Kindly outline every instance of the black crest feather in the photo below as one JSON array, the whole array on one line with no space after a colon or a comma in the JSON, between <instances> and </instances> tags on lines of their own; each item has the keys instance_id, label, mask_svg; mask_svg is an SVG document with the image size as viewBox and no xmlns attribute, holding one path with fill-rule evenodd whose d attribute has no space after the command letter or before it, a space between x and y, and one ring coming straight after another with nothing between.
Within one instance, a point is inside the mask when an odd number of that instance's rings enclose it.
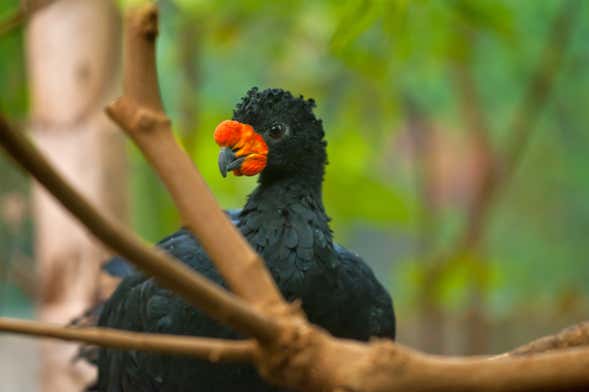
<instances>
[{"instance_id":1,"label":"black crest feather","mask_svg":"<svg viewBox=\"0 0 589 392\"><path fill-rule=\"evenodd\" d=\"M313 110L316 106L315 99L305 99L302 94L298 97L293 96L291 92L278 88L270 88L261 90L257 87L252 87L236 106L233 112L233 119L247 123L257 122L256 121L261 113L276 112L291 113L291 116L299 122L304 122L316 126L320 126L322 122L315 115ZM319 137L325 137L322 128Z\"/></svg>"}]
</instances>

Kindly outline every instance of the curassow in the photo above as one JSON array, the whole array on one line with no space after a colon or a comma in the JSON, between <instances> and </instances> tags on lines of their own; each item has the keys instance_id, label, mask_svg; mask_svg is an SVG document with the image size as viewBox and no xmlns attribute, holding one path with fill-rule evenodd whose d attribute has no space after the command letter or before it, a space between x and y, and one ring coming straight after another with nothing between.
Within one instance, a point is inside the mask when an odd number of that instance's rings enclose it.
<instances>
[{"instance_id":1,"label":"curassow","mask_svg":"<svg viewBox=\"0 0 589 392\"><path fill-rule=\"evenodd\" d=\"M259 175L258 186L249 197L242 210L229 214L233 222L256 251L260 253L285 298L290 301L301 300L303 309L309 320L338 337L363 340L373 337L395 338L395 317L391 298L362 259L357 255L334 243L322 199L322 184L327 158L322 122L313 113L314 101L296 97L284 90L251 88L236 107L232 120L222 122L215 131L215 140L221 147L219 166L224 177L229 170L238 175ZM194 391L203 392L247 391L258 392L281 390L264 383L252 366L244 364L216 364L185 357L109 349L100 349L97 362L98 378L93 390L104 392ZM101 310L98 326L136 331L237 339L241 337L227 327L221 326L168 290L158 286L154 279L124 267L117 272L127 275ZM225 286L224 282L198 242L186 229L181 229L156 245L213 281Z\"/></svg>"}]
</instances>

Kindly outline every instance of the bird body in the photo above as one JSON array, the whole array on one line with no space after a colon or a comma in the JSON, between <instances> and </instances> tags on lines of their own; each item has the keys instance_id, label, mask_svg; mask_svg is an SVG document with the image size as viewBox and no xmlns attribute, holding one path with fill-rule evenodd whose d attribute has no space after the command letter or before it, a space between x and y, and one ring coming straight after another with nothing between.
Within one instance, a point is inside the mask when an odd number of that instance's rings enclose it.
<instances>
[{"instance_id":1,"label":"bird body","mask_svg":"<svg viewBox=\"0 0 589 392\"><path fill-rule=\"evenodd\" d=\"M220 160L220 165L231 165L239 158L242 172L253 171L263 163L264 167L258 186L249 197L243 209L229 214L233 222L253 248L261 255L283 296L289 301L300 300L304 311L311 322L322 327L337 337L364 340L373 336L395 338L395 318L390 297L369 268L359 256L334 243L321 197L321 186L326 159L322 128L310 111L311 104L284 91L275 90L251 90L234 112L234 118L253 125L253 129L275 128L276 121L282 120L291 135L285 142L303 144L306 162L297 167L292 162L300 148L277 144L268 136L268 156L255 156L254 165L246 166L248 156L234 148ZM103 392L155 391L161 392L182 391L212 392L239 391L265 392L281 390L264 383L250 364L214 364L191 358L121 350L101 349L97 363L99 371L96 390ZM229 328L219 324L168 290L160 287L153 278L134 272L124 279L102 310L98 325L143 332L202 336L233 339L243 338ZM199 243L187 229L181 229L156 245L214 282L227 286ZM305 139L295 140L294 134Z\"/></svg>"}]
</instances>

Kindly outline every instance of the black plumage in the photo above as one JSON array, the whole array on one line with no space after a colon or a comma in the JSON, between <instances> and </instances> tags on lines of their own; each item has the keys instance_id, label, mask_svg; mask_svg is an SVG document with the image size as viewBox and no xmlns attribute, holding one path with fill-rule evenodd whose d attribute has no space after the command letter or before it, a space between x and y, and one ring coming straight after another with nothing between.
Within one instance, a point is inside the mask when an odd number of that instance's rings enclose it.
<instances>
[{"instance_id":1,"label":"black plumage","mask_svg":"<svg viewBox=\"0 0 589 392\"><path fill-rule=\"evenodd\" d=\"M242 210L228 213L233 222L249 242L263 257L279 288L287 300L301 299L304 310L311 322L321 326L337 337L365 340L372 336L395 338L395 318L390 297L361 258L333 242L321 195L321 188L326 160L326 146L322 124L313 113L314 101L292 96L289 92L278 89L258 90L254 87L235 108L233 119L251 125L268 143L268 161L259 178L259 185L250 196ZM280 389L265 385L251 365L213 364L190 358L121 350L101 349L97 363L99 371L96 390L107 392L146 391L276 391ZM238 335L228 328L218 324L168 290L158 286L152 278L118 266L114 271L127 275L102 310L98 325L108 327L137 331L238 339ZM182 229L159 242L158 246L218 284L226 285L198 242L187 230ZM278 138L269 132L277 123L284 134Z\"/></svg>"}]
</instances>

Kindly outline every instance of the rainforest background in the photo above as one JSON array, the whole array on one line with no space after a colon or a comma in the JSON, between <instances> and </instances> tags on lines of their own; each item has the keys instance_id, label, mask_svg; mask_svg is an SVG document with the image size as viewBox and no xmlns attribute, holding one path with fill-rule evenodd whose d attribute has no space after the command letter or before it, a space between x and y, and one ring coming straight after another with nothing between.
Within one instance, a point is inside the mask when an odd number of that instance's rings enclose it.
<instances>
[{"instance_id":1,"label":"rainforest background","mask_svg":"<svg viewBox=\"0 0 589 392\"><path fill-rule=\"evenodd\" d=\"M496 353L586 318L589 310L589 264L587 246L589 227L589 109L589 17L589 3L582 1L401 0L379 1L220 1L162 0L158 63L162 94L178 136L224 208L239 208L254 185L256 178L221 178L217 166L218 149L211 136L216 124L229 117L236 102L251 86L280 87L315 99L327 133L329 161L324 189L324 200L337 241L360 254L372 267L395 299L399 341L430 352L458 354ZM31 181L0 154L0 316L34 318L38 294L35 208L31 207ZM146 240L154 243L180 226L178 215L162 185L133 146L126 143L114 186L123 188L124 220ZM7 0L0 3L0 111L23 129L31 128L30 64L27 59L27 23L10 24L19 10L19 1ZM19 391L36 390L37 343L29 339L0 336L0 377ZM117 2L121 14L132 1Z\"/></svg>"}]
</instances>

